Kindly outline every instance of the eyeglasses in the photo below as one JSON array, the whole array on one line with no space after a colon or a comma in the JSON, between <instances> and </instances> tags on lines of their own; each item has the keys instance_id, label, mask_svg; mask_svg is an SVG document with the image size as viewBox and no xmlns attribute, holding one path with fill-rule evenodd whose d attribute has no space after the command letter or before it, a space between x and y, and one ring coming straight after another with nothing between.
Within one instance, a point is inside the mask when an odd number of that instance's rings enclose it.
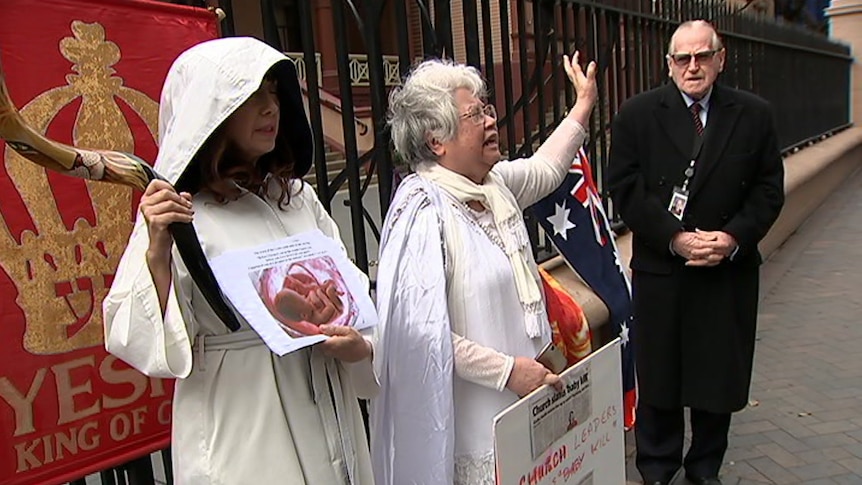
<instances>
[{"instance_id":1,"label":"eyeglasses","mask_svg":"<svg viewBox=\"0 0 862 485\"><path fill-rule=\"evenodd\" d=\"M474 124L479 125L484 124L484 118L487 116L495 120L497 119L497 114L495 106L492 104L487 104L483 105L475 105L468 111L460 115L460 118L471 120Z\"/></svg>"},{"instance_id":2,"label":"eyeglasses","mask_svg":"<svg viewBox=\"0 0 862 485\"><path fill-rule=\"evenodd\" d=\"M678 66L688 66L691 62L692 58L694 58L698 64L706 63L712 60L716 54L722 50L720 49L715 49L711 50L703 51L695 53L684 53L668 54L666 57L674 62Z\"/></svg>"}]
</instances>

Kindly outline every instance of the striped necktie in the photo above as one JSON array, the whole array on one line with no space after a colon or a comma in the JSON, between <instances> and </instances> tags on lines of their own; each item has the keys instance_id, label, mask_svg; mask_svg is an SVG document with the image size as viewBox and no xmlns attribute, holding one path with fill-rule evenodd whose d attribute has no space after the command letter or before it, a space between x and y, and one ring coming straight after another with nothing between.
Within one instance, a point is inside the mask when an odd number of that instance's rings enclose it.
<instances>
[{"instance_id":1,"label":"striped necktie","mask_svg":"<svg viewBox=\"0 0 862 485\"><path fill-rule=\"evenodd\" d=\"M699 114L702 109L702 105L698 102L694 102L689 108L692 114L695 128L698 136L702 136L704 132L704 127Z\"/></svg>"}]
</instances>

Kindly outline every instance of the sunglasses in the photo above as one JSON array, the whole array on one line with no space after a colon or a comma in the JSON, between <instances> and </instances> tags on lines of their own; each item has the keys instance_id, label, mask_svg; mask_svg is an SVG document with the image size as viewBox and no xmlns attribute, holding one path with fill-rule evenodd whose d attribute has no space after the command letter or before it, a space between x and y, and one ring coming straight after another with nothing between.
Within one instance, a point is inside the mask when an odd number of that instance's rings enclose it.
<instances>
[{"instance_id":1,"label":"sunglasses","mask_svg":"<svg viewBox=\"0 0 862 485\"><path fill-rule=\"evenodd\" d=\"M495 106L491 104L486 104L481 106L475 105L468 111L460 116L460 118L471 120L474 124L479 125L484 124L485 115L495 120L497 119L497 112Z\"/></svg>"},{"instance_id":2,"label":"sunglasses","mask_svg":"<svg viewBox=\"0 0 862 485\"><path fill-rule=\"evenodd\" d=\"M671 60L678 66L688 66L691 62L692 58L694 58L698 64L706 63L712 60L716 54L722 50L720 49L715 49L711 50L703 51L695 53L685 53L667 54L667 59Z\"/></svg>"}]
</instances>

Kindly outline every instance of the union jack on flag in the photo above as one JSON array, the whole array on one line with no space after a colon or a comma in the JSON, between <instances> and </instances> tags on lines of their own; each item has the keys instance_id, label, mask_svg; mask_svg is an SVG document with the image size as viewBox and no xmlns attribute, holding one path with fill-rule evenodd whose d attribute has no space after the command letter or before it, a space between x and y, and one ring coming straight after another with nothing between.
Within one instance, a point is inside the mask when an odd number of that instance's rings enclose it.
<instances>
[{"instance_id":1,"label":"union jack on flag","mask_svg":"<svg viewBox=\"0 0 862 485\"><path fill-rule=\"evenodd\" d=\"M575 158L569 170L569 174L573 174L575 181L571 191L571 196L581 203L582 207L590 211L592 225L597 244L605 246L608 240L602 228L606 222L600 197L596 188L587 155L582 147Z\"/></svg>"},{"instance_id":2,"label":"union jack on flag","mask_svg":"<svg viewBox=\"0 0 862 485\"><path fill-rule=\"evenodd\" d=\"M585 151L581 147L562 184L551 194L532 206L534 215L561 255L608 307L613 333L621 337L622 365L622 378L624 405L624 426L631 429L635 421L636 392L633 347L628 335L634 324L632 311L630 282L621 262L600 197L595 185L589 160Z\"/></svg>"}]
</instances>

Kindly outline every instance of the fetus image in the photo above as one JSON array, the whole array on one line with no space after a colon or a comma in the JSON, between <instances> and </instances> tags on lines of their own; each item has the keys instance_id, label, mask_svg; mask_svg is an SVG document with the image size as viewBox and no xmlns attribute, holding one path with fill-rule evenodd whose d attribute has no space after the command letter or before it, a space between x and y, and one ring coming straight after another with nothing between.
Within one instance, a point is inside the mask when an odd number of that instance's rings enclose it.
<instances>
[{"instance_id":1,"label":"fetus image","mask_svg":"<svg viewBox=\"0 0 862 485\"><path fill-rule=\"evenodd\" d=\"M269 268L254 272L250 275L255 282L260 296L266 307L288 334L294 337L320 334L319 326L324 324L341 325L350 325L355 314L352 298L332 259L327 257L313 259Z\"/></svg>"}]
</instances>

